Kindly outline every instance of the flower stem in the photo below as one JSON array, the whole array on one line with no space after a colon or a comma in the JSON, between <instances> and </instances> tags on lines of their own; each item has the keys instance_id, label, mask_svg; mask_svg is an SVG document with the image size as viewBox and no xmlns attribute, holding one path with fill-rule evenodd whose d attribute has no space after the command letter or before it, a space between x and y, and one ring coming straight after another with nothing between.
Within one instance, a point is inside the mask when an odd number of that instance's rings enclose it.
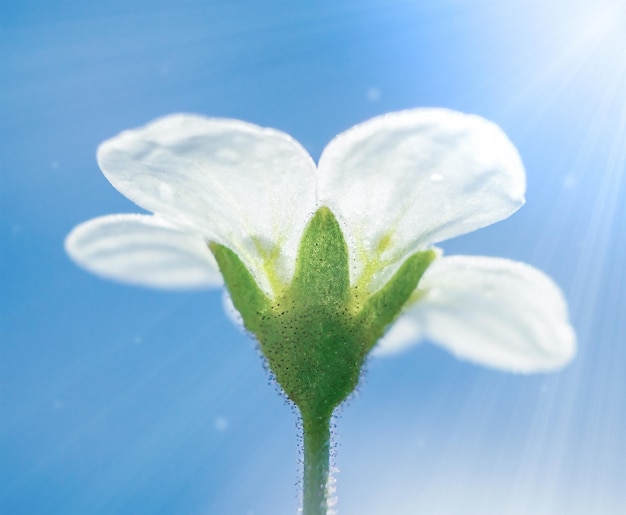
<instances>
[{"instance_id":1,"label":"flower stem","mask_svg":"<svg viewBox=\"0 0 626 515\"><path fill-rule=\"evenodd\" d=\"M303 515L326 515L328 508L328 494L327 487L329 476L330 442L330 415L326 416L308 415L302 414L304 449L303 506Z\"/></svg>"}]
</instances>

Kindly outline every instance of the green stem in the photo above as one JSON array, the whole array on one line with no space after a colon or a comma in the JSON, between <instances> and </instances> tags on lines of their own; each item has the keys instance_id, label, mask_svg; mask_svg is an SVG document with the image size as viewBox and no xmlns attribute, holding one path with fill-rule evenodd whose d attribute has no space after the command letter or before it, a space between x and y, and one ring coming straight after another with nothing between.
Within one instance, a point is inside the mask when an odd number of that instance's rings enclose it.
<instances>
[{"instance_id":1,"label":"green stem","mask_svg":"<svg viewBox=\"0 0 626 515\"><path fill-rule=\"evenodd\" d=\"M302 415L303 429L304 452L303 503L303 515L326 515L328 508L327 487L329 476L330 442L330 416L308 416Z\"/></svg>"}]
</instances>

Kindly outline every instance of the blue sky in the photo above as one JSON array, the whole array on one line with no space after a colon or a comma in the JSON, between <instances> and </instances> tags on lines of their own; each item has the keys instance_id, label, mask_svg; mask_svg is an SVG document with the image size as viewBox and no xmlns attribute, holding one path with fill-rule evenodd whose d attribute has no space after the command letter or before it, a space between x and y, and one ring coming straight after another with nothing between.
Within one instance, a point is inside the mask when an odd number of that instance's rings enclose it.
<instances>
[{"instance_id":1,"label":"blue sky","mask_svg":"<svg viewBox=\"0 0 626 515\"><path fill-rule=\"evenodd\" d=\"M509 220L443 244L446 253L502 256L527 262L549 273L564 290L579 339L579 355L567 369L555 374L516 376L464 363L427 342L398 357L371 361L357 395L342 410L337 422L337 479L340 513L411 515L415 513L505 515L616 514L626 499L620 480L626 448L626 313L626 22L626 8L621 1L457 0L382 0L298 2L271 0L58 1L6 0L1 4L0 277L0 511L12 515L145 514L214 515L295 513L298 462L296 416L268 378L253 343L224 316L220 292L168 293L109 283L76 268L63 252L63 238L73 226L96 215L139 210L110 186L95 164L95 148L106 138L165 114L181 111L241 119L281 129L302 142L316 159L332 136L379 113L420 106L441 106L482 115L500 124L521 152L528 174L527 204Z\"/></svg>"}]
</instances>

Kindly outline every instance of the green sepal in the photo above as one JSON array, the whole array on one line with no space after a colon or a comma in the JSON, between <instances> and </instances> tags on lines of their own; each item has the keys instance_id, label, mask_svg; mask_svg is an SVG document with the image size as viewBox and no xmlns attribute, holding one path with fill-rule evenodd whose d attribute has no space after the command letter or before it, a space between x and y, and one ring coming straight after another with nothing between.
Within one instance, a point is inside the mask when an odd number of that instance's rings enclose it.
<instances>
[{"instance_id":1,"label":"green sepal","mask_svg":"<svg viewBox=\"0 0 626 515\"><path fill-rule=\"evenodd\" d=\"M271 302L257 284L254 278L240 259L232 250L220 244L211 242L209 246L217 262L233 304L242 317L245 328L255 334L263 330L264 323L270 315L271 309Z\"/></svg>"},{"instance_id":2,"label":"green sepal","mask_svg":"<svg viewBox=\"0 0 626 515\"><path fill-rule=\"evenodd\" d=\"M336 406L348 396L357 385L364 357L360 332L353 324L349 310L350 292L348 250L337 220L328 208L322 207L315 214L305 229L300 244L292 283L275 304L274 309L276 318L271 330L266 333L262 347L269 364L279 383L290 399L299 407L304 419L329 417Z\"/></svg>"},{"instance_id":3,"label":"green sepal","mask_svg":"<svg viewBox=\"0 0 626 515\"><path fill-rule=\"evenodd\" d=\"M406 260L389 281L379 291L364 299L350 288L348 248L337 220L328 208L322 207L314 215L304 231L300 244L292 283L271 299L259 288L253 276L234 252L218 243L211 243L210 247L216 259L235 307L242 316L246 329L255 334L270 369L284 392L299 408L305 422L328 420L336 406L352 393L357 385L365 358L385 330L395 319L416 288L421 276L436 256L434 251L417 252Z\"/></svg>"},{"instance_id":4,"label":"green sepal","mask_svg":"<svg viewBox=\"0 0 626 515\"><path fill-rule=\"evenodd\" d=\"M357 316L357 323L361 323L367 339L366 344L368 353L376 343L383 335L385 330L397 317L408 300L415 291L423 274L436 257L436 252L431 250L417 252L406 259L390 280L377 292L367 299Z\"/></svg>"},{"instance_id":5,"label":"green sepal","mask_svg":"<svg viewBox=\"0 0 626 515\"><path fill-rule=\"evenodd\" d=\"M347 305L350 289L348 251L341 229L332 212L326 207L322 207L315 214L307 226L301 239L294 276L287 295L303 303L311 303L328 306Z\"/></svg>"}]
</instances>

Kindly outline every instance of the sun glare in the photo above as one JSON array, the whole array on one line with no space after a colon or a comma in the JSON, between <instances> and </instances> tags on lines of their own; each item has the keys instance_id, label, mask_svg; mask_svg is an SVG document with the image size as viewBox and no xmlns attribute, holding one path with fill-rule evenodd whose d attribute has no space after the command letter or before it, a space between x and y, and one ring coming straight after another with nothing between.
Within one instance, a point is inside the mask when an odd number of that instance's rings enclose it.
<instances>
[{"instance_id":1,"label":"sun glare","mask_svg":"<svg viewBox=\"0 0 626 515\"><path fill-rule=\"evenodd\" d=\"M587 30L581 34L583 39L589 39L590 42L595 41L609 41L613 42L614 38L622 38L622 45L626 40L626 19L624 19L624 13L626 10L626 4L613 3L590 8Z\"/></svg>"}]
</instances>

